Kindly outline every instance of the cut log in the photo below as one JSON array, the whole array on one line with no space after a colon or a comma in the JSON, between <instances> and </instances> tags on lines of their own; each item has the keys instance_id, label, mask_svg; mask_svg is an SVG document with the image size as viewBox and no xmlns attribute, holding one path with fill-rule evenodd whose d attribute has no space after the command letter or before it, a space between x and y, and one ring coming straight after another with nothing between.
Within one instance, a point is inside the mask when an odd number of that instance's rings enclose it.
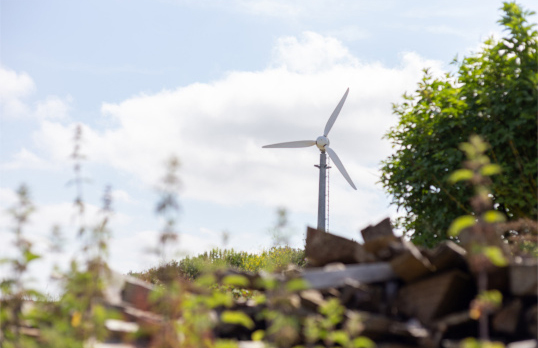
<instances>
[{"instance_id":1,"label":"cut log","mask_svg":"<svg viewBox=\"0 0 538 348\"><path fill-rule=\"evenodd\" d=\"M401 239L396 237L392 235L393 236L383 236L364 242L363 247L367 252L375 256L377 260L383 261L388 260L403 252L404 248L401 242Z\"/></svg>"},{"instance_id":2,"label":"cut log","mask_svg":"<svg viewBox=\"0 0 538 348\"><path fill-rule=\"evenodd\" d=\"M348 279L354 280L363 283L372 283L385 281L397 278L389 263L369 263L371 264L349 265L342 270L329 271L322 269L309 269L304 272L301 277L308 282L313 289L324 289L332 287L343 287Z\"/></svg>"},{"instance_id":3,"label":"cut log","mask_svg":"<svg viewBox=\"0 0 538 348\"><path fill-rule=\"evenodd\" d=\"M125 281L121 293L121 300L140 310L147 311L151 308L151 304L149 298L150 293L153 289L153 286L147 283L132 277L124 276Z\"/></svg>"},{"instance_id":4,"label":"cut log","mask_svg":"<svg viewBox=\"0 0 538 348\"><path fill-rule=\"evenodd\" d=\"M302 306L311 310L315 312L317 312L319 307L324 305L327 302L319 291L312 289L308 289L310 290L305 290L300 292L299 297L300 295L301 304Z\"/></svg>"},{"instance_id":5,"label":"cut log","mask_svg":"<svg viewBox=\"0 0 538 348\"><path fill-rule=\"evenodd\" d=\"M354 310L359 310L373 312L380 312L381 305L383 301L383 291L381 287L377 286L364 284L357 281L348 280L341 290L340 301L346 308Z\"/></svg>"},{"instance_id":6,"label":"cut log","mask_svg":"<svg viewBox=\"0 0 538 348\"><path fill-rule=\"evenodd\" d=\"M450 269L454 268L458 268L467 271L466 253L465 249L451 241L446 241L439 244L433 251L426 254L432 265L435 269L435 271L439 272Z\"/></svg>"},{"instance_id":7,"label":"cut log","mask_svg":"<svg viewBox=\"0 0 538 348\"><path fill-rule=\"evenodd\" d=\"M506 305L495 314L492 321L493 329L498 332L513 335L516 333L520 319L520 314L522 310L522 304L521 300L517 299Z\"/></svg>"},{"instance_id":8,"label":"cut log","mask_svg":"<svg viewBox=\"0 0 538 348\"><path fill-rule=\"evenodd\" d=\"M420 251L415 245L410 242L404 242L405 250L402 254L392 259L390 263L395 273L403 280L408 283L424 277L427 275L431 274L434 268L430 262Z\"/></svg>"},{"instance_id":9,"label":"cut log","mask_svg":"<svg viewBox=\"0 0 538 348\"><path fill-rule=\"evenodd\" d=\"M387 217L375 226L371 225L360 231L363 238L364 242L367 242L381 237L390 236L395 237L393 232L391 223L389 218Z\"/></svg>"},{"instance_id":10,"label":"cut log","mask_svg":"<svg viewBox=\"0 0 538 348\"><path fill-rule=\"evenodd\" d=\"M468 308L471 300L476 292L470 276L458 270L453 270L410 284L401 289L398 295L397 306L401 312L409 316L415 316L424 324L430 323L431 320L448 314L452 312Z\"/></svg>"},{"instance_id":11,"label":"cut log","mask_svg":"<svg viewBox=\"0 0 538 348\"><path fill-rule=\"evenodd\" d=\"M316 267L320 267L330 263L339 262L346 264L361 263L369 260L372 261L373 257L367 254L359 243L342 237L312 228L308 227L305 248L305 255L308 261L309 265Z\"/></svg>"},{"instance_id":12,"label":"cut log","mask_svg":"<svg viewBox=\"0 0 538 348\"><path fill-rule=\"evenodd\" d=\"M531 263L527 263L511 264L509 267L510 290L513 295L520 296L537 296L538 288L537 280L538 276L538 265L535 261Z\"/></svg>"}]
</instances>

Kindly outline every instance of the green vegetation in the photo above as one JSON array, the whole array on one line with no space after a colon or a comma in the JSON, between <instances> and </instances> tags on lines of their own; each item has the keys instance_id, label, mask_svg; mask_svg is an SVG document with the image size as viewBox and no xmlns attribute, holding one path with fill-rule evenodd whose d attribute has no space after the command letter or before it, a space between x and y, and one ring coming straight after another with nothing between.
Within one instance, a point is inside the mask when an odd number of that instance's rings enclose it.
<instances>
[{"instance_id":1,"label":"green vegetation","mask_svg":"<svg viewBox=\"0 0 538 348\"><path fill-rule=\"evenodd\" d=\"M493 205L511 221L524 217L537 220L537 195L538 157L537 86L538 82L537 51L538 34L527 19L533 12L525 11L512 2L503 4L504 15L498 22L504 26L507 35L499 41L488 39L479 52L454 63L458 65L458 71L454 76L450 74L436 78L427 70L415 93L411 95L404 94L404 103L393 105L393 112L400 117L400 123L386 134L397 152L382 162L381 182L386 190L393 198L393 203L405 211L405 215L396 222L415 243L431 247L448 237L446 233L452 221L462 215L471 214L472 210L469 200L473 194L472 189L462 183L450 186L448 179L453 169L458 167L463 159L462 153L457 150L459 144L467 140L471 134L480 134L491 146L487 153L494 163L503 168L503 172L492 179Z\"/></svg>"},{"instance_id":2,"label":"green vegetation","mask_svg":"<svg viewBox=\"0 0 538 348\"><path fill-rule=\"evenodd\" d=\"M258 272L262 270L269 271L276 271L285 269L290 264L302 267L306 264L304 250L287 247L273 247L258 253L238 252L233 250L217 249L202 254L194 257L187 257L179 261L172 261L164 265L154 267L142 272L131 272L130 274L148 282L156 284L162 284L170 274L183 279L189 280L193 280L197 278L205 271L228 268L241 271Z\"/></svg>"}]
</instances>

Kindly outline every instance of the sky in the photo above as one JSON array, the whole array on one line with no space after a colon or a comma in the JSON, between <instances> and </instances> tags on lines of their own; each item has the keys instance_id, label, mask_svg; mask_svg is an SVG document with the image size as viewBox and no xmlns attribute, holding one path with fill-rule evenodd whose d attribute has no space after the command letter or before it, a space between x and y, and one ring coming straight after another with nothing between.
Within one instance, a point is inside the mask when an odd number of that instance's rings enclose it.
<instances>
[{"instance_id":1,"label":"sky","mask_svg":"<svg viewBox=\"0 0 538 348\"><path fill-rule=\"evenodd\" d=\"M317 226L318 151L315 147L296 149L262 149L263 145L287 141L317 139L347 87L350 93L328 138L358 189L354 191L335 168L329 171L329 232L360 241L360 229L399 214L378 182L380 163L395 150L383 136L399 119L391 113L393 103L402 102L402 93L414 91L426 67L438 75L455 70L451 60L477 52L485 38L503 36L498 23L502 1L482 0L471 1L259 0L99 0L89 1L55 0L0 0L0 241L0 254L10 254L13 219L6 211L16 203L15 190L25 182L36 208L24 230L49 263L64 265L81 247L75 236L78 224L74 207L75 187L67 184L74 176L72 154L75 126L82 126L82 175L88 179L82 191L86 208L84 224L97 224L104 187L111 186L114 214L111 222L110 265L119 272L146 270L162 261L146 251L155 244L163 222L155 215L156 187L165 172L165 162L173 155L180 159L180 187L179 243L168 257L179 258L223 246L253 252L272 247L277 208L287 209L289 221L286 231L291 247L303 247L306 226ZM48 254L50 232L54 225L60 226L66 243L62 254ZM532 0L518 1L526 9L536 10ZM222 238L224 231L229 235L226 245Z\"/></svg>"}]
</instances>

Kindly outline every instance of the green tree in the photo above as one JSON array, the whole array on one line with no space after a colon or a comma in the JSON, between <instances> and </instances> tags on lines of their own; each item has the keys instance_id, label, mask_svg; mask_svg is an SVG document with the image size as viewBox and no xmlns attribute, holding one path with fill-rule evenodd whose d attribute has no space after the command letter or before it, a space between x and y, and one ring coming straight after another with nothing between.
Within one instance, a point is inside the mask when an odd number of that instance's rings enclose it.
<instances>
[{"instance_id":1,"label":"green tree","mask_svg":"<svg viewBox=\"0 0 538 348\"><path fill-rule=\"evenodd\" d=\"M402 103L393 105L393 112L400 117L400 122L385 135L392 143L397 152L382 162L381 182L388 193L392 195L394 204L407 213L397 221L397 225L403 228L416 244L431 246L448 237L446 232L452 220L461 215L473 213L468 201L473 194L471 188L461 183L452 186L447 180L454 169L459 167L464 158L457 145L467 140L471 134L480 134L492 146L487 154L504 171L493 179L492 189L495 208L505 213L510 221L524 216L537 220L537 192L536 181L538 164L537 125L537 50L538 34L526 18L535 12L526 11L514 3L503 3L503 17L498 21L504 28L507 34L497 42L492 38L485 41L483 47L478 52L453 63L458 65L457 73L434 78L427 68L415 94L404 94Z\"/></svg>"}]
</instances>

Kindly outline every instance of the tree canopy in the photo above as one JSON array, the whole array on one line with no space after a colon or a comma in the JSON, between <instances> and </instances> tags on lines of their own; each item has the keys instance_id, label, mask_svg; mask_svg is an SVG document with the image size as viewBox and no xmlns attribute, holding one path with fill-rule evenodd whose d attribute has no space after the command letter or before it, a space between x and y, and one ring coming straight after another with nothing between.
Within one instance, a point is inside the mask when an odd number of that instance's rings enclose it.
<instances>
[{"instance_id":1,"label":"tree canopy","mask_svg":"<svg viewBox=\"0 0 538 348\"><path fill-rule=\"evenodd\" d=\"M385 136L397 151L382 162L381 182L384 188L393 198L392 203L405 210L405 215L396 222L415 243L431 247L447 237L446 232L452 220L461 215L471 214L469 199L473 194L472 189L463 183L451 184L447 180L452 171L460 167L464 157L457 145L467 140L471 134L479 134L492 146L486 155L502 167L502 173L493 178L492 188L494 207L505 214L510 221L524 216L537 220L537 188L536 183L538 163L537 90L538 83L537 60L538 33L528 21L528 17L534 13L523 9L514 2L505 2L502 7L503 15L498 22L505 28L505 35L501 40L487 39L479 51L454 62L457 67L457 73L435 78L427 68L414 94L403 95L404 102L393 105L393 112L400 117L399 124L389 130Z\"/></svg>"}]
</instances>

